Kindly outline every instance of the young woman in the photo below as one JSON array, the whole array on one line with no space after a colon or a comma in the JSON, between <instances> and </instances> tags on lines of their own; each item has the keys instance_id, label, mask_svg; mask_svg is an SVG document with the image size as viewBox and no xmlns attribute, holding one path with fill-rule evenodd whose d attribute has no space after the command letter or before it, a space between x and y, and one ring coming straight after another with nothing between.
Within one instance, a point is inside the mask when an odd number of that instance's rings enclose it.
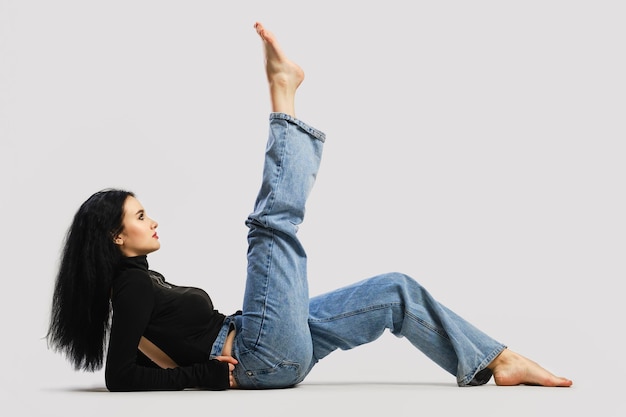
<instances>
[{"instance_id":1,"label":"young woman","mask_svg":"<svg viewBox=\"0 0 626 417\"><path fill-rule=\"evenodd\" d=\"M147 255L160 248L156 224L131 192L111 189L97 192L81 205L69 229L55 286L48 340L53 348L65 354L77 369L95 370L101 367L106 358L105 380L110 391L205 389L257 389L289 387L302 382L315 364L336 349L348 349L377 339L386 329L406 339L452 375L460 386L485 384L493 376L497 385L531 384L549 386L570 386L573 381L553 374L496 341L441 304L413 279L400 273L383 274L310 299L308 295L306 254L297 237L298 226L303 220L306 200L318 171L325 135L295 117L294 96L304 77L303 70L284 55L272 33L258 23L254 26L264 45L272 111L261 187L248 221L248 272L242 310L227 316L215 309L208 294L201 289L171 285L162 275L148 268Z\"/></svg>"}]
</instances>

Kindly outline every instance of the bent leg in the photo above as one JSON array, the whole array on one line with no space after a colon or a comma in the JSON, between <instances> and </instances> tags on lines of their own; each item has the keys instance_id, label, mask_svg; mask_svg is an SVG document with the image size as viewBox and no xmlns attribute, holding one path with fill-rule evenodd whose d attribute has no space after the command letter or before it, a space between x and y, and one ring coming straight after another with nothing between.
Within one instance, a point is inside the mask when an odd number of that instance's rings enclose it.
<instances>
[{"instance_id":1,"label":"bent leg","mask_svg":"<svg viewBox=\"0 0 626 417\"><path fill-rule=\"evenodd\" d=\"M493 374L487 367L506 347L496 341L438 302L420 285L408 276L391 272L310 299L309 325L313 342L313 360L311 366L336 349L346 350L375 340L387 329L399 337L406 337L411 343L444 369L455 376L459 386L485 384Z\"/></svg>"}]
</instances>

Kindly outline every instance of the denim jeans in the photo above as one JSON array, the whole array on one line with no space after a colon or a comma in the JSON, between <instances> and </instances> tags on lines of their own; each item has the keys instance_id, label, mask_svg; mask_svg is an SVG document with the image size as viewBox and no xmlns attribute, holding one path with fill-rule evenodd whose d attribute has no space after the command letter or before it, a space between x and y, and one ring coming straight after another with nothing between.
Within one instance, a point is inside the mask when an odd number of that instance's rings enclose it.
<instances>
[{"instance_id":1,"label":"denim jeans","mask_svg":"<svg viewBox=\"0 0 626 417\"><path fill-rule=\"evenodd\" d=\"M242 314L227 317L211 352L212 356L219 355L226 335L232 327L236 330L232 354L239 362L235 367L234 376L240 388L259 389L288 387L300 383L318 361L337 349L346 350L375 340L387 329L396 336L403 337L456 378L459 386L485 384L492 376L486 367L505 347L435 300L421 285L406 275L396 272L379 275L313 298L309 298L307 278L307 259L305 251L296 235L305 213L305 204L318 172L325 134L283 113L271 113L269 134L261 187L252 212L246 221L248 228L248 267Z\"/></svg>"}]
</instances>

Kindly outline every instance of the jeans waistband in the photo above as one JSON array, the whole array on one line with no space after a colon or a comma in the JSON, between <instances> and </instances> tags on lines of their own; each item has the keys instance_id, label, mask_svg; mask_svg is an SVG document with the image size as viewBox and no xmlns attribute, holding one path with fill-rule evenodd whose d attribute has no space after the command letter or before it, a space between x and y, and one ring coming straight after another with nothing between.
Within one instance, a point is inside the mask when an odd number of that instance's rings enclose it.
<instances>
[{"instance_id":1,"label":"jeans waistband","mask_svg":"<svg viewBox=\"0 0 626 417\"><path fill-rule=\"evenodd\" d=\"M231 329L236 329L236 317L242 313L238 313L225 317L223 324L212 346L210 354L211 359L222 354L223 347L226 339Z\"/></svg>"}]
</instances>

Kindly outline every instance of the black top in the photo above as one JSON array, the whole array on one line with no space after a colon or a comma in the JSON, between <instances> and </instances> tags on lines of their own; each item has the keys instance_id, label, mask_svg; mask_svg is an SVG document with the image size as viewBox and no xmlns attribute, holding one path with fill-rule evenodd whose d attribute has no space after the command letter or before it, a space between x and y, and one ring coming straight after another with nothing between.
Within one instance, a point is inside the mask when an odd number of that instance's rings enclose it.
<instances>
[{"instance_id":1,"label":"black top","mask_svg":"<svg viewBox=\"0 0 626 417\"><path fill-rule=\"evenodd\" d=\"M211 348L223 323L225 315L214 309L211 299L206 292L198 288L177 286L167 282L162 275L148 269L147 256L124 258L117 275L113 281L111 297L113 312L105 371L106 387L112 391L166 390L179 390L187 388L224 389L229 387L228 364L209 359ZM141 336L145 337L171 357L179 366L173 369L162 369L139 351L138 347Z\"/></svg>"}]
</instances>

